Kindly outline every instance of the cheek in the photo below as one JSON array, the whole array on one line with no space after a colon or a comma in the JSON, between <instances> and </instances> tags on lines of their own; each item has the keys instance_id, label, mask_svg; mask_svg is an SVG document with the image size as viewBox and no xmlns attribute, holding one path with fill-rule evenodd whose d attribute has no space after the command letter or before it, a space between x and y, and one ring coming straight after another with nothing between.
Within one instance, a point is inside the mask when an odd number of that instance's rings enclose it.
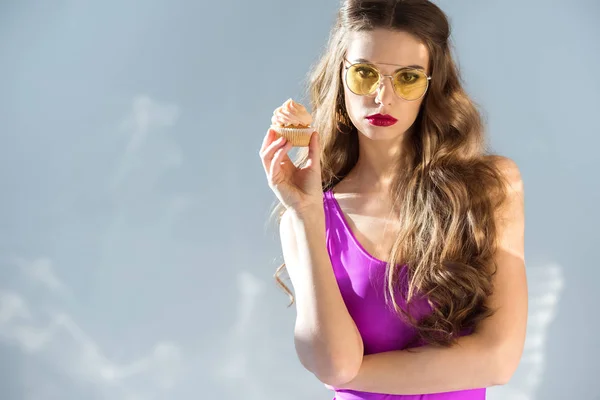
<instances>
[{"instance_id":1,"label":"cheek","mask_svg":"<svg viewBox=\"0 0 600 400\"><path fill-rule=\"evenodd\" d=\"M401 101L398 106L398 118L407 129L413 124L417 117L419 113L422 100L411 102Z\"/></svg>"},{"instance_id":2,"label":"cheek","mask_svg":"<svg viewBox=\"0 0 600 400\"><path fill-rule=\"evenodd\" d=\"M371 98L364 96L359 96L354 94L345 87L345 102L347 111L350 118L354 125L359 129L364 121L364 117L369 114L372 113L376 106Z\"/></svg>"}]
</instances>

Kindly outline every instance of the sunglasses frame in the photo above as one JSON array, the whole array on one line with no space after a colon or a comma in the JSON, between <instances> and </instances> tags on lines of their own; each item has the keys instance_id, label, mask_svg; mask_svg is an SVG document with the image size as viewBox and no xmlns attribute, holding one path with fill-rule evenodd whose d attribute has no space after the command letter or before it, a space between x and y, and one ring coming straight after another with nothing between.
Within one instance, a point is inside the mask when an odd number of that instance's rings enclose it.
<instances>
[{"instance_id":1,"label":"sunglasses frame","mask_svg":"<svg viewBox=\"0 0 600 400\"><path fill-rule=\"evenodd\" d=\"M376 67L375 63L359 62L351 63L348 59L344 57L344 64L343 66L345 70L344 77L345 83L349 90L353 93L360 96L370 96L377 92L378 89L380 88L384 78L389 78L393 88L394 88L393 93L394 92L396 96L406 101L416 101L422 98L427 92L429 87L429 82L433 78L423 71L419 69L404 66L393 64L387 64L379 63L382 65L391 65L398 66L400 70L396 71L393 75L386 75L382 73L380 69ZM400 95L398 93L395 88L393 79L396 74L400 72L403 69L416 70L424 74L427 79L427 85L422 95L415 99L407 99ZM369 94L362 94L356 93L352 90L348 84L348 75L349 69L357 65L365 65L369 66L373 68L378 72L379 78L377 84L373 85L377 88L371 93ZM345 65L345 61L351 64L349 65Z\"/></svg>"}]
</instances>

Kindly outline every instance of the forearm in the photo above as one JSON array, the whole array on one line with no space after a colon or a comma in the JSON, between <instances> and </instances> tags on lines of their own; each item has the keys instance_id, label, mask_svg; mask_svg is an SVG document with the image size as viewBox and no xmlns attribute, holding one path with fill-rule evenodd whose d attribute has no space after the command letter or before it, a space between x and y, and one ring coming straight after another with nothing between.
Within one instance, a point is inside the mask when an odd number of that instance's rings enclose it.
<instances>
[{"instance_id":1,"label":"forearm","mask_svg":"<svg viewBox=\"0 0 600 400\"><path fill-rule=\"evenodd\" d=\"M298 268L290 275L295 291L297 314L295 329L295 344L298 357L303 365L325 383L337 384L353 378L361 365L363 352L363 343L355 323L349 314L340 292L326 247L325 224L323 209L292 216L298 249Z\"/></svg>"},{"instance_id":2,"label":"forearm","mask_svg":"<svg viewBox=\"0 0 600 400\"><path fill-rule=\"evenodd\" d=\"M356 377L348 383L341 385L337 388L389 394L427 394L471 389L488 387L503 383L499 374L500 353L494 347L487 345L474 334L460 338L457 345L447 348L440 348L429 346L414 349L366 355Z\"/></svg>"}]
</instances>

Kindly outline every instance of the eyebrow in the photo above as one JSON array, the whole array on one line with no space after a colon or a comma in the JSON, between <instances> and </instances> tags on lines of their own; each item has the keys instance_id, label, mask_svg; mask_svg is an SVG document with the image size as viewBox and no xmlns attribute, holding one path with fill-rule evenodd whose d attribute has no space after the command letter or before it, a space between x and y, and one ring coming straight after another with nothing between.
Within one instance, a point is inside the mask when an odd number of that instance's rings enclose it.
<instances>
[{"instance_id":1,"label":"eyebrow","mask_svg":"<svg viewBox=\"0 0 600 400\"><path fill-rule=\"evenodd\" d=\"M359 58L354 60L354 62L366 63L373 64L377 64L388 65L397 66L401 68L409 68L418 69L424 71L426 70L423 66L414 64L415 65L401 65L397 64L379 63L373 62L369 60L363 58Z\"/></svg>"}]
</instances>

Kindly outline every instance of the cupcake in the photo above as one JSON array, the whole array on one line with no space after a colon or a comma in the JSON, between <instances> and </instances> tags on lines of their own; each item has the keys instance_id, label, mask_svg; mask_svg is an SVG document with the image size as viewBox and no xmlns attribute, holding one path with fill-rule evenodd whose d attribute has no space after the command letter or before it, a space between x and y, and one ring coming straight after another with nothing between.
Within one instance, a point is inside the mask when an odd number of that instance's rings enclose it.
<instances>
[{"instance_id":1,"label":"cupcake","mask_svg":"<svg viewBox=\"0 0 600 400\"><path fill-rule=\"evenodd\" d=\"M280 136L285 137L294 147L308 147L311 135L315 131L311 126L312 118L304 106L289 99L281 106L276 109L273 114L271 128Z\"/></svg>"}]
</instances>

